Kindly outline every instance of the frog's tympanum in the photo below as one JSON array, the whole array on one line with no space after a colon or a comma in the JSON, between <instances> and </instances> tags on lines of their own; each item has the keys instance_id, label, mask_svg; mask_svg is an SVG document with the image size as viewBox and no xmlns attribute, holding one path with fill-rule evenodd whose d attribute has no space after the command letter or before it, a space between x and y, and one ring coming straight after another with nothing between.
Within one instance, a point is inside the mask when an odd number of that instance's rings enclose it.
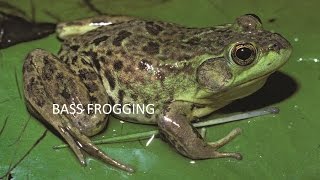
<instances>
[{"instance_id":1,"label":"frog's tympanum","mask_svg":"<svg viewBox=\"0 0 320 180\"><path fill-rule=\"evenodd\" d=\"M139 123L156 124L164 138L181 154L192 159L203 159L229 157L241 159L240 153L220 152L216 150L229 142L238 133L238 129L232 134L214 143L207 143L190 122L209 114L235 100L251 94L263 86L268 76L282 66L288 59L291 53L291 47L288 41L278 34L263 29L260 19L254 15L244 15L236 19L235 23L218 26L202 28L187 28L176 24L156 21L147 21L130 18L106 17L111 25L99 27L85 27L78 32L74 26L81 27L81 21L70 23L63 23L58 26L59 37L65 40L57 56L40 48L28 53L23 66L24 90L28 110L35 116L51 125L63 138L74 152L82 164L85 164L84 152L105 162L132 173L132 168L111 158L92 143L88 137L97 134L105 128L108 120L108 114L101 113L61 114L53 114L53 104L99 104L154 104L154 114L115 114L117 118Z\"/></svg>"}]
</instances>

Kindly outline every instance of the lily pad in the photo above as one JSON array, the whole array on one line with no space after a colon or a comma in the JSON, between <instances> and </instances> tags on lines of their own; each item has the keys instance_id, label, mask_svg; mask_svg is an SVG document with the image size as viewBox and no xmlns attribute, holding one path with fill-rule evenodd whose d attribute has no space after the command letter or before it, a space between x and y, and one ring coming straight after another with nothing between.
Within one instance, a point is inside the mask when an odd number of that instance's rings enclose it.
<instances>
[{"instance_id":1,"label":"lily pad","mask_svg":"<svg viewBox=\"0 0 320 180\"><path fill-rule=\"evenodd\" d=\"M239 127L243 128L243 134L222 149L226 151L240 151L245 158L241 161L230 159L221 159L192 161L180 155L167 144L159 139L155 139L146 147L147 141L136 141L123 143L99 145L102 149L113 157L134 166L137 172L130 174L104 164L97 160L88 158L88 166L82 167L72 152L68 149L53 150L53 146L64 142L27 112L22 92L22 64L27 53L36 48L41 48L54 53L58 51L60 43L54 34L46 38L16 45L0 51L0 177L5 178L12 177L18 179L41 179L45 177L59 179L91 179L95 178L122 179L153 179L157 178L170 179L286 179L317 179L320 175L320 146L319 133L320 123L319 119L320 95L320 45L320 26L317 13L320 2L315 0L310 0L306 2L285 0L255 1L246 0L242 1L223 0L191 0L187 2L182 0L154 0L150 1L142 0L133 1L127 0L110 1L94 0L89 1L75 0L54 2L47 0L32 0L15 0L4 1L23 10L27 17L32 17L32 4L34 5L36 21L49 22L65 21L97 15L98 13L119 14L173 22L188 26L204 27L233 22L236 17L243 14L256 13L262 20L264 28L278 32L288 39L293 47L293 53L288 63L270 78L264 88L251 96L238 101L226 107L223 111L233 111L250 110L267 106L278 106L281 110L278 115L258 117L243 121L214 126L207 129L207 139L212 141L224 136L233 128ZM112 118L106 131L93 138L98 139L129 134L151 130L157 128L152 126L123 123L116 119ZM95 6L96 11L88 6L88 2Z\"/></svg>"}]
</instances>

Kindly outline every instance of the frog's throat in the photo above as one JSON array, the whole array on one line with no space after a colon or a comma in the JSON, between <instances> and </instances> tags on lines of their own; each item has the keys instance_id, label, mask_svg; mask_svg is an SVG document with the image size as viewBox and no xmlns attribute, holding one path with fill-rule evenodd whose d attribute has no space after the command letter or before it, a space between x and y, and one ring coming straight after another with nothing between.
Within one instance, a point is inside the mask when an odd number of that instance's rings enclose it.
<instances>
[{"instance_id":1,"label":"frog's throat","mask_svg":"<svg viewBox=\"0 0 320 180\"><path fill-rule=\"evenodd\" d=\"M245 97L255 92L261 88L266 82L268 78L273 72L271 72L253 79L241 84L234 87L230 88L230 90L222 93L227 94L223 97L230 100L231 101Z\"/></svg>"},{"instance_id":2,"label":"frog's throat","mask_svg":"<svg viewBox=\"0 0 320 180\"><path fill-rule=\"evenodd\" d=\"M212 111L219 109L237 99L240 99L249 95L255 92L263 86L266 82L269 76L272 72L267 74L251 80L231 88L226 91L223 91L212 95L204 99L201 99L204 101L198 103L202 104L206 104L212 108Z\"/></svg>"}]
</instances>

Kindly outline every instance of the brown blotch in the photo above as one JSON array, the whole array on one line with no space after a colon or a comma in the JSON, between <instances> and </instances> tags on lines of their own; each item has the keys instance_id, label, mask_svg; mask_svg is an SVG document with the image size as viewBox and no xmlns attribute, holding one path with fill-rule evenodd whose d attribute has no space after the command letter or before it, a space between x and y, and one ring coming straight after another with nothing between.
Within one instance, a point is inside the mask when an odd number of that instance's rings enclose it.
<instances>
[{"instance_id":1,"label":"brown blotch","mask_svg":"<svg viewBox=\"0 0 320 180\"><path fill-rule=\"evenodd\" d=\"M153 22L146 22L146 27L145 27L148 33L152 35L158 35L163 29L164 28L158 25Z\"/></svg>"},{"instance_id":2,"label":"brown blotch","mask_svg":"<svg viewBox=\"0 0 320 180\"><path fill-rule=\"evenodd\" d=\"M130 36L131 36L132 33L124 30L123 30L119 32L117 37L113 40L113 45L117 46L121 46L122 41L126 38Z\"/></svg>"},{"instance_id":3,"label":"brown blotch","mask_svg":"<svg viewBox=\"0 0 320 180\"><path fill-rule=\"evenodd\" d=\"M65 86L63 90L60 94L61 96L67 100L70 99L71 95Z\"/></svg>"},{"instance_id":4,"label":"brown blotch","mask_svg":"<svg viewBox=\"0 0 320 180\"><path fill-rule=\"evenodd\" d=\"M93 64L99 72L101 69L100 63L98 59L96 58L97 59L92 59Z\"/></svg>"},{"instance_id":5,"label":"brown blotch","mask_svg":"<svg viewBox=\"0 0 320 180\"><path fill-rule=\"evenodd\" d=\"M113 66L116 71L118 71L122 69L123 68L123 64L122 61L116 60L118 61L114 62Z\"/></svg>"},{"instance_id":6,"label":"brown blotch","mask_svg":"<svg viewBox=\"0 0 320 180\"><path fill-rule=\"evenodd\" d=\"M107 56L111 56L112 55L112 51L110 49L108 50L107 50L106 54Z\"/></svg>"},{"instance_id":7,"label":"brown blotch","mask_svg":"<svg viewBox=\"0 0 320 180\"><path fill-rule=\"evenodd\" d=\"M87 56L88 56L93 60L97 58L97 53L95 52L91 49L88 51L82 51L82 53L86 55Z\"/></svg>"},{"instance_id":8,"label":"brown blotch","mask_svg":"<svg viewBox=\"0 0 320 180\"><path fill-rule=\"evenodd\" d=\"M97 38L92 41L96 46L100 44L102 42L107 40L108 38L108 36L103 36L98 38Z\"/></svg>"},{"instance_id":9,"label":"brown blotch","mask_svg":"<svg viewBox=\"0 0 320 180\"><path fill-rule=\"evenodd\" d=\"M87 82L89 83L85 83L85 85L90 93L92 93L98 90L98 88L97 84L96 84L93 82Z\"/></svg>"},{"instance_id":10,"label":"brown blotch","mask_svg":"<svg viewBox=\"0 0 320 180\"><path fill-rule=\"evenodd\" d=\"M69 47L71 48L70 49L74 51L76 51L81 47L78 45L73 45Z\"/></svg>"},{"instance_id":11,"label":"brown blotch","mask_svg":"<svg viewBox=\"0 0 320 180\"><path fill-rule=\"evenodd\" d=\"M154 55L159 53L159 49L160 47L158 43L154 42L148 42L148 44L142 48L143 51L151 55Z\"/></svg>"},{"instance_id":12,"label":"brown blotch","mask_svg":"<svg viewBox=\"0 0 320 180\"><path fill-rule=\"evenodd\" d=\"M119 90L118 95L119 100L119 104L123 104L123 100L125 93L123 90Z\"/></svg>"},{"instance_id":13,"label":"brown blotch","mask_svg":"<svg viewBox=\"0 0 320 180\"><path fill-rule=\"evenodd\" d=\"M109 83L109 85L111 90L114 90L115 86L115 80L111 73L107 72L105 72L105 76L107 79Z\"/></svg>"},{"instance_id":14,"label":"brown blotch","mask_svg":"<svg viewBox=\"0 0 320 180\"><path fill-rule=\"evenodd\" d=\"M85 69L80 69L79 72L79 76L81 79L88 80L96 80L98 78L96 72Z\"/></svg>"},{"instance_id":15,"label":"brown blotch","mask_svg":"<svg viewBox=\"0 0 320 180\"><path fill-rule=\"evenodd\" d=\"M77 58L77 56L73 56L72 58L72 62L70 63L75 64L77 61L78 56Z\"/></svg>"},{"instance_id":16,"label":"brown blotch","mask_svg":"<svg viewBox=\"0 0 320 180\"><path fill-rule=\"evenodd\" d=\"M47 56L45 56L44 59L43 75L43 77L47 80L51 80L52 78L52 74L54 74L54 73L57 69L55 65L51 63L51 62Z\"/></svg>"},{"instance_id":17,"label":"brown blotch","mask_svg":"<svg viewBox=\"0 0 320 180\"><path fill-rule=\"evenodd\" d=\"M90 102L95 103L99 102L98 101L97 97L93 96L89 96L89 98Z\"/></svg>"}]
</instances>

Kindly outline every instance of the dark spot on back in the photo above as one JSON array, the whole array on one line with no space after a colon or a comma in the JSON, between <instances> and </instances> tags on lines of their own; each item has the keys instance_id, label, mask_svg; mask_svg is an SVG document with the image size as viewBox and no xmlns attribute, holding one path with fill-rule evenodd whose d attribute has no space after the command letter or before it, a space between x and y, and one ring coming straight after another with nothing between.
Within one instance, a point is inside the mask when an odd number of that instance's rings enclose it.
<instances>
[{"instance_id":1,"label":"dark spot on back","mask_svg":"<svg viewBox=\"0 0 320 180\"><path fill-rule=\"evenodd\" d=\"M99 72L101 68L101 67L98 59L93 59L93 64L96 68Z\"/></svg>"},{"instance_id":2,"label":"dark spot on back","mask_svg":"<svg viewBox=\"0 0 320 180\"><path fill-rule=\"evenodd\" d=\"M125 93L123 90L119 90L118 95L119 100L119 104L123 104L123 100Z\"/></svg>"},{"instance_id":3,"label":"dark spot on back","mask_svg":"<svg viewBox=\"0 0 320 180\"><path fill-rule=\"evenodd\" d=\"M89 98L90 102L95 103L99 102L98 101L98 99L94 96L89 96Z\"/></svg>"},{"instance_id":4,"label":"dark spot on back","mask_svg":"<svg viewBox=\"0 0 320 180\"><path fill-rule=\"evenodd\" d=\"M123 65L122 61L117 60L117 61L114 62L114 66L113 64L115 70L118 71L122 69Z\"/></svg>"},{"instance_id":5,"label":"dark spot on back","mask_svg":"<svg viewBox=\"0 0 320 180\"><path fill-rule=\"evenodd\" d=\"M107 79L109 83L111 91L112 90L114 90L115 86L115 80L111 73L107 72L105 72L105 76Z\"/></svg>"},{"instance_id":6,"label":"dark spot on back","mask_svg":"<svg viewBox=\"0 0 320 180\"><path fill-rule=\"evenodd\" d=\"M83 55L84 53L85 55L90 57L90 59L94 61L95 60L97 59L97 53L95 52L91 49L88 51L83 51Z\"/></svg>"},{"instance_id":7,"label":"dark spot on back","mask_svg":"<svg viewBox=\"0 0 320 180\"><path fill-rule=\"evenodd\" d=\"M89 82L85 83L85 85L90 93L92 93L98 90L98 86L93 82Z\"/></svg>"},{"instance_id":8,"label":"dark spot on back","mask_svg":"<svg viewBox=\"0 0 320 180\"><path fill-rule=\"evenodd\" d=\"M103 36L98 38L97 38L92 41L96 46L100 44L102 42L107 40L108 38L108 36Z\"/></svg>"},{"instance_id":9,"label":"dark spot on back","mask_svg":"<svg viewBox=\"0 0 320 180\"><path fill-rule=\"evenodd\" d=\"M77 61L77 56L73 56L72 58L72 62L70 63L75 64Z\"/></svg>"},{"instance_id":10,"label":"dark spot on back","mask_svg":"<svg viewBox=\"0 0 320 180\"><path fill-rule=\"evenodd\" d=\"M112 54L112 51L111 50L107 50L107 51L106 55L109 56L113 55Z\"/></svg>"},{"instance_id":11,"label":"dark spot on back","mask_svg":"<svg viewBox=\"0 0 320 180\"><path fill-rule=\"evenodd\" d=\"M142 48L143 51L151 55L154 55L159 53L159 47L160 47L158 43L154 42L148 42L148 44Z\"/></svg>"},{"instance_id":12,"label":"dark spot on back","mask_svg":"<svg viewBox=\"0 0 320 180\"><path fill-rule=\"evenodd\" d=\"M163 29L162 27L158 25L153 22L147 22L146 25L146 27L145 27L148 33L152 35L158 35Z\"/></svg>"},{"instance_id":13,"label":"dark spot on back","mask_svg":"<svg viewBox=\"0 0 320 180\"><path fill-rule=\"evenodd\" d=\"M96 73L95 71L91 71L86 69L80 69L79 72L79 76L81 79L88 80L96 80L98 78Z\"/></svg>"},{"instance_id":14,"label":"dark spot on back","mask_svg":"<svg viewBox=\"0 0 320 180\"><path fill-rule=\"evenodd\" d=\"M74 45L70 46L70 49L74 50L72 51L76 51L81 47L79 45Z\"/></svg>"},{"instance_id":15,"label":"dark spot on back","mask_svg":"<svg viewBox=\"0 0 320 180\"><path fill-rule=\"evenodd\" d=\"M66 100L70 99L71 95L68 91L66 87L64 87L63 91L60 93L62 97L66 99Z\"/></svg>"},{"instance_id":16,"label":"dark spot on back","mask_svg":"<svg viewBox=\"0 0 320 180\"><path fill-rule=\"evenodd\" d=\"M126 38L130 36L132 33L124 30L123 30L119 32L117 37L113 40L113 45L117 46L121 46L122 41Z\"/></svg>"}]
</instances>

